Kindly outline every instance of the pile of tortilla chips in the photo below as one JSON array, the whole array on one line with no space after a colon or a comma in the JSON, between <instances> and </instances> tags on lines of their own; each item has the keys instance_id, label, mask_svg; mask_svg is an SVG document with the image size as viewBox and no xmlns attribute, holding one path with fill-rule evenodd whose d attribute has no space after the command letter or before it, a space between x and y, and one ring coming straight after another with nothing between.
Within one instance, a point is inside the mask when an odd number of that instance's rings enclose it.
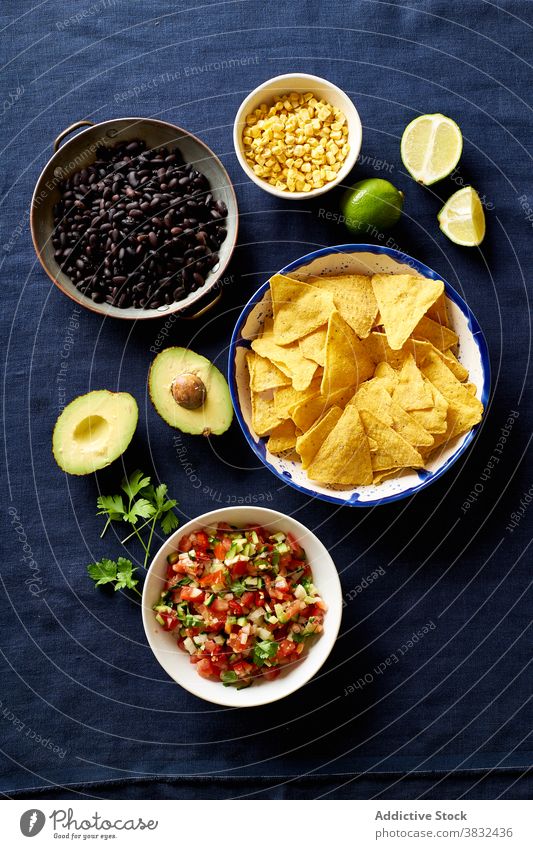
<instances>
[{"instance_id":1,"label":"pile of tortilla chips","mask_svg":"<svg viewBox=\"0 0 533 849\"><path fill-rule=\"evenodd\" d=\"M343 489L378 483L406 468L416 469L424 467L432 453L479 422L484 411L473 384L468 383L468 372L455 356L458 337L448 323L443 282L405 274L399 275L375 274L308 277L305 282L279 274L270 279L273 317L265 322L261 336L254 340L246 357L249 370L253 429L259 437L268 436L267 448L271 453L300 460L310 480Z\"/></svg>"}]
</instances>

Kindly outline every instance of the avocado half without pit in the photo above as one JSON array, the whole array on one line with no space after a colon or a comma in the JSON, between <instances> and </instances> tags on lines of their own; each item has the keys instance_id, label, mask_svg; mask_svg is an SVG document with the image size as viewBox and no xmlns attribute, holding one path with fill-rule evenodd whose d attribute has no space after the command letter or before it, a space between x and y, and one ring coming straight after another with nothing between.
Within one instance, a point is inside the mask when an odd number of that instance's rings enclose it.
<instances>
[{"instance_id":1,"label":"avocado half without pit","mask_svg":"<svg viewBox=\"0 0 533 849\"><path fill-rule=\"evenodd\" d=\"M52 441L53 455L60 468L72 475L85 475L106 467L124 453L134 434L138 420L138 408L135 399L128 393L123 392L115 393L105 390L97 390L76 398L65 407L55 425Z\"/></svg>"},{"instance_id":2,"label":"avocado half without pit","mask_svg":"<svg viewBox=\"0 0 533 849\"><path fill-rule=\"evenodd\" d=\"M150 397L157 412L168 424L188 434L209 436L223 434L229 427L233 417L233 410L227 382L219 370L206 358L188 349L180 347L171 347L158 354L151 366L148 382Z\"/></svg>"}]
</instances>

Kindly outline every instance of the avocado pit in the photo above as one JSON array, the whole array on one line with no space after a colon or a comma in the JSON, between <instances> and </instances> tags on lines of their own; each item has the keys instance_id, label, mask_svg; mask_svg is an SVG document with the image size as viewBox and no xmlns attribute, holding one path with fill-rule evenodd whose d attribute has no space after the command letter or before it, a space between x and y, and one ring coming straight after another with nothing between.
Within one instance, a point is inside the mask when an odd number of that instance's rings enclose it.
<instances>
[{"instance_id":1,"label":"avocado pit","mask_svg":"<svg viewBox=\"0 0 533 849\"><path fill-rule=\"evenodd\" d=\"M196 375L188 372L178 375L174 380L171 387L172 396L177 404L187 410L195 410L204 405L207 396L207 392L204 382Z\"/></svg>"}]
</instances>

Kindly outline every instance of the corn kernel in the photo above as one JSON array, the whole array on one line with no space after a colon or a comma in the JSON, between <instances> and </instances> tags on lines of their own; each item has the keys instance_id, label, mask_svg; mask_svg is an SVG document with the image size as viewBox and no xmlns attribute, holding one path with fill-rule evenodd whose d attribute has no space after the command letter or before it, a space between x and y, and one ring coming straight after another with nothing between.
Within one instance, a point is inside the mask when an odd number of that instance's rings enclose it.
<instances>
[{"instance_id":1,"label":"corn kernel","mask_svg":"<svg viewBox=\"0 0 533 849\"><path fill-rule=\"evenodd\" d=\"M270 105L262 103L245 118L242 140L245 157L255 174L277 188L286 191L309 192L335 180L349 151L347 121L342 112L323 99L319 99L311 92L302 93L289 92Z\"/></svg>"}]
</instances>

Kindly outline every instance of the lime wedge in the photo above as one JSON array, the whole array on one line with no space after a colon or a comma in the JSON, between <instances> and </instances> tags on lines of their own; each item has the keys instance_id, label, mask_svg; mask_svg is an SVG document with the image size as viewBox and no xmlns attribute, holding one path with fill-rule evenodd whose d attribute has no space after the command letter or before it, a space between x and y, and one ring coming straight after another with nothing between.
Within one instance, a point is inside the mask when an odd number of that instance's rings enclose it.
<instances>
[{"instance_id":1,"label":"lime wedge","mask_svg":"<svg viewBox=\"0 0 533 849\"><path fill-rule=\"evenodd\" d=\"M453 243L464 246L477 246L482 242L485 235L485 217L483 207L477 193L472 187L468 186L453 194L438 214L438 218L441 230Z\"/></svg>"},{"instance_id":2,"label":"lime wedge","mask_svg":"<svg viewBox=\"0 0 533 849\"><path fill-rule=\"evenodd\" d=\"M401 157L404 165L413 178L423 185L430 185L448 176L456 166L461 156L463 143L461 130L454 121L439 113L419 116L410 123L404 131L401 141Z\"/></svg>"}]
</instances>

